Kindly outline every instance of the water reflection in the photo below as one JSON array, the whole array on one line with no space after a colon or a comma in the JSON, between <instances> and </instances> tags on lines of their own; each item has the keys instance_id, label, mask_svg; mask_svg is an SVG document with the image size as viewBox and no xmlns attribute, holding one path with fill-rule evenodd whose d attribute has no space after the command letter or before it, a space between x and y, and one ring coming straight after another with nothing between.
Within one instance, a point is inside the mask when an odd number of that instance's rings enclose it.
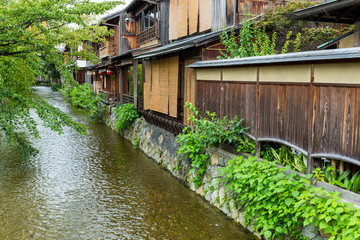
<instances>
[{"instance_id":1,"label":"water reflection","mask_svg":"<svg viewBox=\"0 0 360 240\"><path fill-rule=\"evenodd\" d=\"M13 154L5 149L0 152L0 239L167 239L254 239L241 228L225 218L221 213L206 203L151 160L138 151L131 145L105 126L88 119L87 115L63 102L61 95L45 87L38 87L37 91L49 102L60 109L73 115L76 119L89 127L89 134L80 136L71 129L65 129L65 134L59 135L39 125L41 139L34 140L35 146L41 151L36 157L26 161L21 161Z\"/></svg>"}]
</instances>

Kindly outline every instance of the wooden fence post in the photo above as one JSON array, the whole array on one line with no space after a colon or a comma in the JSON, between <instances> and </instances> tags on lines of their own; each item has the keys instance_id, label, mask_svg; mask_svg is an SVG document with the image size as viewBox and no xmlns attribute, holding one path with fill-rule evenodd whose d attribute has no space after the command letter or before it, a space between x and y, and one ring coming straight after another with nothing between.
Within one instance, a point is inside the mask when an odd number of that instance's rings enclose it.
<instances>
[{"instance_id":1,"label":"wooden fence post","mask_svg":"<svg viewBox=\"0 0 360 240\"><path fill-rule=\"evenodd\" d=\"M123 68L121 67L116 68L118 69L118 78L119 94L119 100L122 104L123 100L123 75L122 77L123 73Z\"/></svg>"},{"instance_id":2,"label":"wooden fence post","mask_svg":"<svg viewBox=\"0 0 360 240\"><path fill-rule=\"evenodd\" d=\"M134 104L137 109L138 101L138 61L136 58L133 62L133 80L134 96Z\"/></svg>"}]
</instances>

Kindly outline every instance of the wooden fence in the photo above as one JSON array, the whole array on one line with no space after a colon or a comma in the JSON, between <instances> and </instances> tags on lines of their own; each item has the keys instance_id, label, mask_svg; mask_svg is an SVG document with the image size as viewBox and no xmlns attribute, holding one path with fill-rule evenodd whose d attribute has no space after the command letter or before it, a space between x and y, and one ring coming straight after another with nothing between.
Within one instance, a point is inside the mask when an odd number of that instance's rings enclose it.
<instances>
[{"instance_id":1,"label":"wooden fence","mask_svg":"<svg viewBox=\"0 0 360 240\"><path fill-rule=\"evenodd\" d=\"M258 147L263 142L277 142L295 148L308 156L308 173L313 171L314 158L325 158L341 160L360 166L360 59L349 59L313 61L309 60L300 62L271 63L271 56L249 66L243 61L237 65L226 60L221 64L210 61L207 68L206 62L195 63L192 67L196 68L196 106L203 112L208 111L215 112L221 117L225 116L232 117L236 115L244 119L244 125L250 127L248 133L256 142Z\"/></svg>"}]
</instances>

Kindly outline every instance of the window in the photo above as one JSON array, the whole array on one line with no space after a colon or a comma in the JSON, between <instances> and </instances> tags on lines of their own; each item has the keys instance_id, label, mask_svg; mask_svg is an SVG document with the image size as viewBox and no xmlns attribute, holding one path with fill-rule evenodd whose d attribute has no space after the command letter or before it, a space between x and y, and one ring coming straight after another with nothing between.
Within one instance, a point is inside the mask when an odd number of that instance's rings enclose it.
<instances>
[{"instance_id":1,"label":"window","mask_svg":"<svg viewBox=\"0 0 360 240\"><path fill-rule=\"evenodd\" d=\"M140 30L139 32L143 32L156 25L158 25L158 14L157 7L158 6L154 5L150 7L149 7L143 11L139 14Z\"/></svg>"}]
</instances>

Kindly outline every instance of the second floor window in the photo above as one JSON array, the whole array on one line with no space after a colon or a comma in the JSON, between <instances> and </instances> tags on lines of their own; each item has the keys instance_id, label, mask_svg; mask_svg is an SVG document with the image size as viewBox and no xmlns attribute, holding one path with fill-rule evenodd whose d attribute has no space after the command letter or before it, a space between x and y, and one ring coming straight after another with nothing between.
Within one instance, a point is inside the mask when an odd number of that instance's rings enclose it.
<instances>
[{"instance_id":1,"label":"second floor window","mask_svg":"<svg viewBox=\"0 0 360 240\"><path fill-rule=\"evenodd\" d=\"M140 25L139 32L141 32L145 31L150 28L156 25L158 25L158 13L157 6L155 5L149 7L140 13L139 18Z\"/></svg>"}]
</instances>

